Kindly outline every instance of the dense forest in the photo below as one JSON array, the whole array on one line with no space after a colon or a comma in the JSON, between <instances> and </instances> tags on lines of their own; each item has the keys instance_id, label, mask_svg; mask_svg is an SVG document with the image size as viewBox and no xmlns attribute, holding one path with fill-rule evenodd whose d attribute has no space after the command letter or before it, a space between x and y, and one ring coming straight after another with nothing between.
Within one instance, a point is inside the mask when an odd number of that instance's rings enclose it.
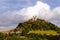
<instances>
[{"instance_id":1,"label":"dense forest","mask_svg":"<svg viewBox=\"0 0 60 40\"><path fill-rule=\"evenodd\" d=\"M27 22L19 23L18 25L15 29L11 30L10 30L7 32L0 32L0 40L60 40L60 28L57 26L51 23L41 19L38 19L34 21L30 20L26 21Z\"/></svg>"}]
</instances>

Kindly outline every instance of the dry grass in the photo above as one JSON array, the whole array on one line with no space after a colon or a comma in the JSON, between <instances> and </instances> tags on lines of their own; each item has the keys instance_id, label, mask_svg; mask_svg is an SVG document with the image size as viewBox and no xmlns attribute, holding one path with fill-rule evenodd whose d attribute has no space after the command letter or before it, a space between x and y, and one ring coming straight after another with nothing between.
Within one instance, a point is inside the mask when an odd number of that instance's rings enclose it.
<instances>
[{"instance_id":1,"label":"dry grass","mask_svg":"<svg viewBox=\"0 0 60 40\"><path fill-rule=\"evenodd\" d=\"M58 33L56 31L52 30L44 30L46 31L42 30L32 30L28 32L28 34L32 33L44 35L44 34L49 35L58 35Z\"/></svg>"}]
</instances>

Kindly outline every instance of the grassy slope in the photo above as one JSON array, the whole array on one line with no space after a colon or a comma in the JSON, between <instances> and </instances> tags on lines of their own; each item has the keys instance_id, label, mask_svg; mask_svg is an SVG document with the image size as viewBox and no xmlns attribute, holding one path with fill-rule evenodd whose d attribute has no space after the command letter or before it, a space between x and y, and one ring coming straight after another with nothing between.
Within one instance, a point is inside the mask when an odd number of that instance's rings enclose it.
<instances>
[{"instance_id":1,"label":"grassy slope","mask_svg":"<svg viewBox=\"0 0 60 40\"><path fill-rule=\"evenodd\" d=\"M46 31L42 30L32 30L28 32L28 34L32 33L44 35L44 34L49 35L53 35L54 36L59 34L55 31L53 30L44 30Z\"/></svg>"},{"instance_id":2,"label":"grassy slope","mask_svg":"<svg viewBox=\"0 0 60 40\"><path fill-rule=\"evenodd\" d=\"M26 32L27 30L30 31L26 33L28 34L33 33L38 34L45 35L43 34L50 35L54 35L52 36L57 35L60 33L60 28L57 28L59 27L49 22L44 21L46 20L37 19L37 20L33 22L30 20L27 21L23 23L20 23L16 29L15 30L19 31L17 30L24 31ZM23 31L23 33L24 33L24 32Z\"/></svg>"},{"instance_id":3,"label":"grassy slope","mask_svg":"<svg viewBox=\"0 0 60 40\"><path fill-rule=\"evenodd\" d=\"M60 38L60 36L57 36L58 34L60 34L60 28L58 28L59 27L49 22L46 22L45 20L37 19L36 21L32 22L32 20L28 20L28 21L22 23L19 23L19 25L17 26L17 28L13 30L10 31L9 34L2 34L2 33L0 35L1 38L0 38L0 40L2 40L2 39L5 40L6 39L6 40L55 40L56 39L56 40L60 40L59 38ZM18 32L18 31L22 33L18 33L16 34L16 32ZM13 34L10 34L11 32L14 32ZM3 35L1 36L1 35ZM46 35L45 34L46 34ZM23 36L22 36L23 35Z\"/></svg>"}]
</instances>

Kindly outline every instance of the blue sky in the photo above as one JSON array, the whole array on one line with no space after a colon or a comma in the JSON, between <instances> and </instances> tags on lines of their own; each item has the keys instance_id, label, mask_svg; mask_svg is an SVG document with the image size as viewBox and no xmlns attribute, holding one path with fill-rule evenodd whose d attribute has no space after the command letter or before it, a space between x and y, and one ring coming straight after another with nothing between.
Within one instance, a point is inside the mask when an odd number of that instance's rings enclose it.
<instances>
[{"instance_id":1,"label":"blue sky","mask_svg":"<svg viewBox=\"0 0 60 40\"><path fill-rule=\"evenodd\" d=\"M40 19L43 19L53 23L60 27L60 0L0 0L0 30L2 31L7 29L7 30L15 28L18 24L18 23L26 21L28 19L33 18L31 17L36 16Z\"/></svg>"},{"instance_id":2,"label":"blue sky","mask_svg":"<svg viewBox=\"0 0 60 40\"><path fill-rule=\"evenodd\" d=\"M53 8L56 8L54 7L60 6L60 0L0 0L0 13L3 13L9 11L20 10L22 8L35 5L37 1L41 1L46 3L50 5L52 9Z\"/></svg>"}]
</instances>

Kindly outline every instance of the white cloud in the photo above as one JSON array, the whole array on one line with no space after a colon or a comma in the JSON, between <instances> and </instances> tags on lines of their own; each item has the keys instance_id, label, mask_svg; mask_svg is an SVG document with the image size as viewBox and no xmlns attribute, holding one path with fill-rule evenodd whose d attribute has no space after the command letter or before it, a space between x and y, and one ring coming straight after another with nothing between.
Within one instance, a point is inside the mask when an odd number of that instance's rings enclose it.
<instances>
[{"instance_id":1,"label":"white cloud","mask_svg":"<svg viewBox=\"0 0 60 40\"><path fill-rule=\"evenodd\" d=\"M51 22L59 26L60 28L60 7L57 7L52 10L53 15L51 19L50 20Z\"/></svg>"},{"instance_id":2,"label":"white cloud","mask_svg":"<svg viewBox=\"0 0 60 40\"><path fill-rule=\"evenodd\" d=\"M36 4L35 6L27 7L27 8L24 8L20 10L17 10L17 11L6 12L6 13L0 15L0 25L3 26L4 28L0 29L0 30L3 30L4 29L5 30L6 28L5 26L8 26L7 28L9 28L10 27L10 30L12 27L11 26L13 26L16 27L18 25L18 23L23 22L33 17L33 16L37 16L39 19L44 19L48 21L51 22L59 26L60 25L60 22L59 22L60 21L60 18L59 17L60 17L60 11L59 10L60 10L60 7L58 7L52 10L50 9L50 6L47 3L44 3L39 1ZM59 19L59 20L58 20ZM55 21L54 21L55 20ZM5 29L4 28L5 28Z\"/></svg>"},{"instance_id":3,"label":"white cloud","mask_svg":"<svg viewBox=\"0 0 60 40\"><path fill-rule=\"evenodd\" d=\"M37 15L35 16L39 16L40 19L40 15L42 18L46 13L47 15L49 11L50 13L50 6L45 3L40 2L38 1L36 5L31 7L25 8L24 8L21 10L20 10L18 14L22 14L23 15L24 13L24 16L28 16L27 19L29 19L34 16ZM45 8L45 6L46 6L46 7ZM44 13L44 11L45 11L45 12ZM44 18L45 18L45 17L44 16Z\"/></svg>"}]
</instances>

